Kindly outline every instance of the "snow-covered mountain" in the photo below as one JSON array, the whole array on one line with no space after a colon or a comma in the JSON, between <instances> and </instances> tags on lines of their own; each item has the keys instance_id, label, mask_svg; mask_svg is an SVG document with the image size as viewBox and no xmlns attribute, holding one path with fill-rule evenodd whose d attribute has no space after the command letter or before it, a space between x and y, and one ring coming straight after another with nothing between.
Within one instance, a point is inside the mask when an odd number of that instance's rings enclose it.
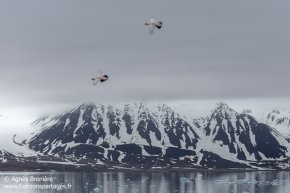
<instances>
[{"instance_id":1,"label":"snow-covered mountain","mask_svg":"<svg viewBox=\"0 0 290 193\"><path fill-rule=\"evenodd\" d=\"M0 163L4 163L8 161L9 159L14 158L14 155L13 155L6 151L2 149L1 151L0 149Z\"/></svg>"},{"instance_id":2,"label":"snow-covered mountain","mask_svg":"<svg viewBox=\"0 0 290 193\"><path fill-rule=\"evenodd\" d=\"M1 156L1 151L3 156L6 155L10 156L10 155L23 157L26 156L32 156L36 154L35 152L24 146L15 143L13 135L15 131L15 129L11 127L8 123L12 120L14 120L12 118L6 115L2 114L2 116L0 116L0 154ZM23 127L22 127L21 129L27 129Z\"/></svg>"},{"instance_id":3,"label":"snow-covered mountain","mask_svg":"<svg viewBox=\"0 0 290 193\"><path fill-rule=\"evenodd\" d=\"M288 143L284 137L276 130L272 128L265 124L257 122L253 117L247 114L240 114L226 105L227 104L220 104L213 112L210 117L207 125L204 129L207 136L209 136L212 141L219 144L221 146L227 148L230 153L236 154L237 158L241 160L259 160L276 159L282 157L286 157L287 153L287 149Z\"/></svg>"},{"instance_id":4,"label":"snow-covered mountain","mask_svg":"<svg viewBox=\"0 0 290 193\"><path fill-rule=\"evenodd\" d=\"M268 110L264 112L262 121L266 124L270 125L270 126L275 128L282 134L288 138L290 138L290 111L288 111L282 110L284 111L278 110Z\"/></svg>"},{"instance_id":5,"label":"snow-covered mountain","mask_svg":"<svg viewBox=\"0 0 290 193\"><path fill-rule=\"evenodd\" d=\"M142 104L126 104L118 106L104 105L84 104L75 109L58 116L52 117L44 117L34 122L33 125L38 132L29 142L31 148L43 152L47 153L52 151L61 144L65 144L67 148L80 144L88 144L99 145L105 142L111 146L119 144L126 144L131 143L143 145L158 146L175 146L179 148L194 149L198 140L198 137L193 128L168 106L162 105L146 105ZM72 142L71 146L66 145ZM39 144L43 144L40 148Z\"/></svg>"},{"instance_id":6,"label":"snow-covered mountain","mask_svg":"<svg viewBox=\"0 0 290 193\"><path fill-rule=\"evenodd\" d=\"M134 160L134 156L140 156L145 159L143 156L159 156L159 160L176 157L173 152L177 150L182 158L187 156L192 160L196 160L194 156L196 155L195 149L197 144L200 139L194 128L169 107L165 105L154 105L140 103L136 104L105 105L84 104L78 107L61 115L49 117L44 117L34 122L33 125L37 131L34 135L28 142L30 148L45 155L73 156L79 158L87 158L98 159L104 161L108 160L121 162L127 160L138 161L138 159Z\"/></svg>"},{"instance_id":7,"label":"snow-covered mountain","mask_svg":"<svg viewBox=\"0 0 290 193\"><path fill-rule=\"evenodd\" d=\"M238 113L225 104L219 104L207 117L193 117L188 110L184 111L180 108L173 107L165 104L141 103L126 104L108 105L83 104L78 107L55 116L45 116L33 122L34 132L30 138L21 142L31 149L43 155L49 155L74 158L79 160L86 159L97 162L107 163L136 164L149 166L190 165L209 167L250 167L249 161L284 159L288 156L288 144L285 138L273 128L258 122L250 115Z\"/></svg>"}]
</instances>

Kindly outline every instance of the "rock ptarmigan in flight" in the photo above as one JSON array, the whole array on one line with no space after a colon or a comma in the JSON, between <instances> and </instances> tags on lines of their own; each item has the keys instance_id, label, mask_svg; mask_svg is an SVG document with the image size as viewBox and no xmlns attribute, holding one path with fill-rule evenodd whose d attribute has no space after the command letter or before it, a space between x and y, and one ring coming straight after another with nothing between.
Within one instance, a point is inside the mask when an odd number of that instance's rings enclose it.
<instances>
[{"instance_id":1,"label":"rock ptarmigan in flight","mask_svg":"<svg viewBox=\"0 0 290 193\"><path fill-rule=\"evenodd\" d=\"M156 28L161 29L162 27L162 22L158 21L153 18L151 18L148 23L147 21L146 23L144 24L148 26L148 30L150 34L153 34Z\"/></svg>"}]
</instances>

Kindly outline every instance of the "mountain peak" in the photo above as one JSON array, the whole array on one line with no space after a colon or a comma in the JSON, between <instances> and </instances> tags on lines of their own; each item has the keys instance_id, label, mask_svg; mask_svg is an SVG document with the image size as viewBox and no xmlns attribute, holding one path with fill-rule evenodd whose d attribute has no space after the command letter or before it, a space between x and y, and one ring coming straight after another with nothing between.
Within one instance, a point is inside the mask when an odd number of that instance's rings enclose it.
<instances>
[{"instance_id":1,"label":"mountain peak","mask_svg":"<svg viewBox=\"0 0 290 193\"><path fill-rule=\"evenodd\" d=\"M231 108L225 103L219 103L215 106L217 107L213 110L212 117L216 117L217 116L222 117L226 117L228 115L236 115L238 114L235 110Z\"/></svg>"},{"instance_id":2,"label":"mountain peak","mask_svg":"<svg viewBox=\"0 0 290 193\"><path fill-rule=\"evenodd\" d=\"M84 103L79 106L80 109L85 108L91 107L95 107L97 105L95 103L91 102L86 102L88 103Z\"/></svg>"},{"instance_id":3,"label":"mountain peak","mask_svg":"<svg viewBox=\"0 0 290 193\"><path fill-rule=\"evenodd\" d=\"M229 109L230 107L225 103L221 102L216 104L216 109Z\"/></svg>"}]
</instances>

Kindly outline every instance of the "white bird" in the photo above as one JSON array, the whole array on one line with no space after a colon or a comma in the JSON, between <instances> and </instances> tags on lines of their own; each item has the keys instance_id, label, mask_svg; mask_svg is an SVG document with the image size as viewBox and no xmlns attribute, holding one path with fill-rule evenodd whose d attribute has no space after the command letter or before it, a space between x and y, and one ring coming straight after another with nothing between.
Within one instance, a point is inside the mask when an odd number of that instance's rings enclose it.
<instances>
[{"instance_id":1,"label":"white bird","mask_svg":"<svg viewBox=\"0 0 290 193\"><path fill-rule=\"evenodd\" d=\"M95 85L99 82L102 83L108 80L109 78L110 77L106 74L101 73L103 72L98 72L98 75L94 78L92 78L93 84L94 85Z\"/></svg>"},{"instance_id":2,"label":"white bird","mask_svg":"<svg viewBox=\"0 0 290 193\"><path fill-rule=\"evenodd\" d=\"M148 30L150 34L153 34L155 29L157 29L155 28L161 29L162 25L162 22L158 21L153 18L152 18L148 21L150 22L146 22L145 25L148 25Z\"/></svg>"}]
</instances>

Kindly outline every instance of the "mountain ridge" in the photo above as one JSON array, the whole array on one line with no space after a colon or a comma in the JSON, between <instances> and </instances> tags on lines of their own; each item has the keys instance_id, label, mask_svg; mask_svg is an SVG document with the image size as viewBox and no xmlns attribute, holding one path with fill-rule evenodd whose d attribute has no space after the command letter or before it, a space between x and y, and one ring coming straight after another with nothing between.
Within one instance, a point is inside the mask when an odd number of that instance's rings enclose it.
<instances>
[{"instance_id":1,"label":"mountain ridge","mask_svg":"<svg viewBox=\"0 0 290 193\"><path fill-rule=\"evenodd\" d=\"M177 112L168 104L137 103L117 104L118 105L86 103L58 115L42 117L33 122L34 132L31 138L27 139L26 146L44 156L57 156L73 158L77 160L86 159L104 163L113 163L126 164L132 166L145 164L149 167L161 166L185 165L203 167L222 167L226 168L230 166L239 168L252 167L250 162L259 162L265 160L282 160L288 158L288 144L284 137L273 128L263 123L259 123L255 118L247 114L237 112L224 103L218 104L207 117L194 118L181 110Z\"/></svg>"}]
</instances>

